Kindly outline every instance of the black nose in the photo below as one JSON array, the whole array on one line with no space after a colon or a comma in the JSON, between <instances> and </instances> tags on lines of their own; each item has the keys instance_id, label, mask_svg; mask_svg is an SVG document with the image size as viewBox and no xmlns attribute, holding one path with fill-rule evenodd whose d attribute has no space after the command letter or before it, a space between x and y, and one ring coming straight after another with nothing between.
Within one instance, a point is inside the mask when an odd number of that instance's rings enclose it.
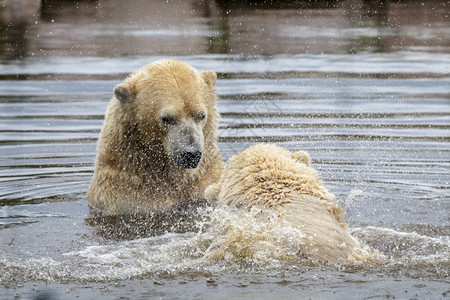
<instances>
[{"instance_id":1,"label":"black nose","mask_svg":"<svg viewBox=\"0 0 450 300\"><path fill-rule=\"evenodd\" d=\"M179 167L192 169L190 168L196 168L199 164L200 161L202 157L202 152L198 151L195 151L191 152L183 152L176 156L175 158L175 162Z\"/></svg>"}]
</instances>

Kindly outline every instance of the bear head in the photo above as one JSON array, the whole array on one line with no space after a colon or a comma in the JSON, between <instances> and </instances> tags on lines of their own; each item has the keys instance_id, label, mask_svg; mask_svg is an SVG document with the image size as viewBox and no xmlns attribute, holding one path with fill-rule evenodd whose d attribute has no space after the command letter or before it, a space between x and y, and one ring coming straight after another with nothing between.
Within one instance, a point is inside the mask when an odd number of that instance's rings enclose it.
<instances>
[{"instance_id":1,"label":"bear head","mask_svg":"<svg viewBox=\"0 0 450 300\"><path fill-rule=\"evenodd\" d=\"M205 149L205 139L208 135L206 130L213 130L217 118L210 114L217 114L215 107L216 100L215 91L216 74L211 71L200 72L186 64L175 60L162 60L141 68L131 75L125 81L114 88L114 95L123 110L133 124L127 127L135 129L142 147L158 152L162 161L166 158L179 168L184 169L196 169L201 162Z\"/></svg>"}]
</instances>

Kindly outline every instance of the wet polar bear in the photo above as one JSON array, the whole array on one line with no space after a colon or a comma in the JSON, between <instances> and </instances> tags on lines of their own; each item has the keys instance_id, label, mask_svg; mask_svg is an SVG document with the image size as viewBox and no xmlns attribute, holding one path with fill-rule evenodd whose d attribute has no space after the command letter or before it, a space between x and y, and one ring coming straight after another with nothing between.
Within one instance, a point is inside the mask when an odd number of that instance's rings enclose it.
<instances>
[{"instance_id":1,"label":"wet polar bear","mask_svg":"<svg viewBox=\"0 0 450 300\"><path fill-rule=\"evenodd\" d=\"M379 254L362 245L350 235L343 217L344 211L334 202L334 196L323 187L316 170L312 168L309 155L303 151L292 153L275 145L265 144L258 144L247 149L229 159L222 174L220 181L208 187L205 192L205 197L217 203L219 207L234 207L239 210L250 211L256 209L256 220L249 221L249 215L241 215L236 220L224 222L222 217L215 219L225 230L225 236L213 242L205 256L215 259L222 259L231 257L235 260L265 258L269 257L287 259L306 259L314 262L331 263L375 262L379 259Z\"/></svg>"},{"instance_id":2,"label":"wet polar bear","mask_svg":"<svg viewBox=\"0 0 450 300\"><path fill-rule=\"evenodd\" d=\"M180 205L184 201L203 198L205 188L218 180L223 168L223 163L217 145L216 133L219 115L216 108L217 97L215 90L216 74L211 71L200 72L184 63L173 60L162 60L143 67L132 74L123 82L114 88L114 95L108 107L98 143L95 170L87 194L87 199L92 207L106 214L114 215L155 212Z\"/></svg>"}]
</instances>

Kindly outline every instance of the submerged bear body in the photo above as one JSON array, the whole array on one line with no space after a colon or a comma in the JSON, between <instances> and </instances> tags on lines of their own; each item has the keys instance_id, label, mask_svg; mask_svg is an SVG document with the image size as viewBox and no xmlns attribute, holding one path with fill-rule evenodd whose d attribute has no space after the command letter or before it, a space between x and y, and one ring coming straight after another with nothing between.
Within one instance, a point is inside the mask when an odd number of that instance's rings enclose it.
<instances>
[{"instance_id":1,"label":"submerged bear body","mask_svg":"<svg viewBox=\"0 0 450 300\"><path fill-rule=\"evenodd\" d=\"M378 260L379 254L362 245L350 235L343 217L345 213L334 200L334 196L324 188L316 170L310 166L310 157L306 152L300 151L292 153L275 145L265 144L257 144L230 158L226 165L220 180L206 189L205 197L217 203L218 207L233 207L247 211L256 210L256 220L245 231L240 228L245 219L238 224L233 223L229 224L224 238L219 239L210 249L208 256L214 258L233 257L239 259L254 258L261 255L261 249L267 248L265 255L269 252L282 258L288 257L280 249L288 248L299 259L305 259L323 263L373 262ZM293 236L284 236L279 226L289 228L289 232L293 232ZM261 226L268 229L263 232L258 231Z\"/></svg>"}]
</instances>

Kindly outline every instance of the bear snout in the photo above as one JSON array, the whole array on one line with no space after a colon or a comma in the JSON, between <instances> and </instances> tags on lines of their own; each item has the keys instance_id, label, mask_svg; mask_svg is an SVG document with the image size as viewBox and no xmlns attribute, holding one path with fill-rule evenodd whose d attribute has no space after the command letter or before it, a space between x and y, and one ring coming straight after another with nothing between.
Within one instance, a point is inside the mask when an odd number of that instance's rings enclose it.
<instances>
[{"instance_id":1,"label":"bear snout","mask_svg":"<svg viewBox=\"0 0 450 300\"><path fill-rule=\"evenodd\" d=\"M202 152L198 151L185 151L187 152L182 152L175 156L174 159L175 162L178 167L189 169L197 168L201 160L202 156Z\"/></svg>"}]
</instances>

